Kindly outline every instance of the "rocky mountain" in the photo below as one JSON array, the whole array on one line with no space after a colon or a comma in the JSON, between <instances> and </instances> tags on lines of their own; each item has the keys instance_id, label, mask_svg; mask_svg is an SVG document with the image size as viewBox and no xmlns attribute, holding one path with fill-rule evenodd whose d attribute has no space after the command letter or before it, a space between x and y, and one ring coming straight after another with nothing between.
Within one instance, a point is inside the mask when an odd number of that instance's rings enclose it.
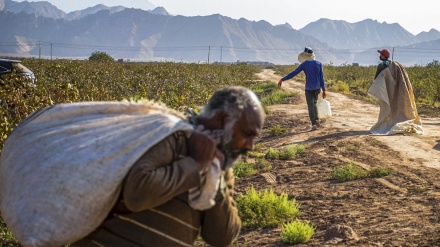
<instances>
[{"instance_id":1,"label":"rocky mountain","mask_svg":"<svg viewBox=\"0 0 440 247\"><path fill-rule=\"evenodd\" d=\"M334 53L335 49L316 39L284 26L273 26L266 21L253 22L243 19L236 20L219 15L189 17L158 15L137 9L126 9L112 14L109 10L103 10L80 19L73 20L44 18L22 13L16 14L4 11L0 12L0 22L8 24L0 26L0 31L3 35L2 41L17 46L0 46L0 53L5 54L30 55L34 56L39 54L41 41L43 55L47 56L51 54L57 57L87 57L94 51L99 50L104 51L116 58L148 60L207 61L209 56L210 61L232 62L241 61L263 61L283 63L289 63L296 62L297 51L302 50L307 45L331 52L323 53L317 56L324 61L344 61L348 59L347 53Z\"/></svg>"},{"instance_id":2,"label":"rocky mountain","mask_svg":"<svg viewBox=\"0 0 440 247\"><path fill-rule=\"evenodd\" d=\"M432 29L428 32L422 32L416 35L417 38L419 42L424 42L436 40L440 39L440 32L438 30Z\"/></svg>"},{"instance_id":3,"label":"rocky mountain","mask_svg":"<svg viewBox=\"0 0 440 247\"><path fill-rule=\"evenodd\" d=\"M396 23L391 24L381 23L375 20L369 19L354 23L349 23L345 21L325 19L324 18L309 24L299 30L301 32L321 40L325 40L327 44L335 48L357 50L371 47L394 46L401 46L420 42L418 38Z\"/></svg>"},{"instance_id":4,"label":"rocky mountain","mask_svg":"<svg viewBox=\"0 0 440 247\"><path fill-rule=\"evenodd\" d=\"M99 5L81 10L70 12L66 15L66 19L69 20L74 20L83 18L91 14L94 14L100 11L104 10L108 10L111 14L119 12L124 10L128 8L121 6L119 6L109 7L105 5L101 4L97 4ZM147 11L151 13L158 15L169 15L169 13L162 7L158 7Z\"/></svg>"},{"instance_id":5,"label":"rocky mountain","mask_svg":"<svg viewBox=\"0 0 440 247\"><path fill-rule=\"evenodd\" d=\"M66 17L66 13L50 3L45 1L31 2L26 1L20 2L9 0L0 0L0 11L6 11L14 13L20 13L22 12L38 16L57 19L64 18Z\"/></svg>"},{"instance_id":6,"label":"rocky mountain","mask_svg":"<svg viewBox=\"0 0 440 247\"><path fill-rule=\"evenodd\" d=\"M111 12L109 13L116 13L125 9L125 7L121 6L112 7L108 7L102 4L98 4L98 5L81 10L70 12L66 15L66 19L68 20L72 20L79 19L86 17L87 15L94 14L102 10L107 10Z\"/></svg>"},{"instance_id":7,"label":"rocky mountain","mask_svg":"<svg viewBox=\"0 0 440 247\"><path fill-rule=\"evenodd\" d=\"M50 3L46 1L28 2L29 1L18 2L11 0L0 0L0 11L6 11L14 13L18 13L25 12L23 13L33 14L38 17L43 17L57 19L64 19L71 20L80 19L90 14L96 13L102 10L108 10L112 13L116 13L127 8L123 6L117 6L109 7L105 5L101 4L81 10L74 11L66 13ZM145 10L154 14L163 15L168 15L168 12L162 7L153 8L155 7L146 0L143 5L151 7L151 10Z\"/></svg>"},{"instance_id":8,"label":"rocky mountain","mask_svg":"<svg viewBox=\"0 0 440 247\"><path fill-rule=\"evenodd\" d=\"M398 24L382 23L369 19L355 23L349 23L345 21L322 19L312 23L299 30L293 29L288 23L274 26L265 21L249 21L243 18L238 20L219 15L187 17L170 15L162 6L150 11L119 6L111 7L100 5L67 14L47 2L15 2L11 0L0 0L0 32L3 36L0 40L0 56L44 56L87 58L91 53L98 50L106 52L115 58L148 61L161 61L216 62L261 61L279 64L289 64L297 62L297 54L307 46L313 47L318 59L325 63L340 64L358 63L362 65L376 64L378 60L377 48L387 48L393 51L393 56L404 64L425 64L439 58L435 53L426 52L420 53L415 49L440 49L440 32L434 29L414 36Z\"/></svg>"},{"instance_id":9,"label":"rocky mountain","mask_svg":"<svg viewBox=\"0 0 440 247\"><path fill-rule=\"evenodd\" d=\"M165 8L161 7L157 7L152 10L148 12L150 12L150 13L158 15L170 15L166 10Z\"/></svg>"}]
</instances>

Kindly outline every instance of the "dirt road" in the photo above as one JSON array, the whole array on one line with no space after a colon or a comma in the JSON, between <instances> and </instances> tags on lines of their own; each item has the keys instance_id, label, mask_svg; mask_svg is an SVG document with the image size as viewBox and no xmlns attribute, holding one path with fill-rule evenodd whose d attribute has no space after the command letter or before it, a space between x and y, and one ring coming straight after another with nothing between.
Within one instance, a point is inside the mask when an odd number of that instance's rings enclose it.
<instances>
[{"instance_id":1,"label":"dirt road","mask_svg":"<svg viewBox=\"0 0 440 247\"><path fill-rule=\"evenodd\" d=\"M326 98L331 102L332 110L332 119L326 123L324 128L316 132L307 133L303 135L296 135L292 136L292 141L301 142L308 140L312 137L335 134L344 135L369 135L369 129L378 121L379 106L352 99L341 94L329 92ZM391 148L399 152L402 159L402 165L423 165L440 169L440 118L434 118L422 117L422 122L424 131L424 135L417 135L405 136L401 135L379 136L372 136L377 140L383 142ZM292 105L280 105L270 108L277 111L283 111L289 114L298 114L300 110L305 115L307 107L304 100L301 103L292 107ZM289 90L298 91L302 96L304 88L304 84L290 80L283 83L283 88ZM273 70L265 70L258 75L263 79L278 82L280 76L274 74Z\"/></svg>"},{"instance_id":2,"label":"dirt road","mask_svg":"<svg viewBox=\"0 0 440 247\"><path fill-rule=\"evenodd\" d=\"M328 92L327 97L332 107L332 117L324 123L323 127L315 131L309 131L309 123L304 96L304 84L292 80L283 82L283 88L287 90L298 91L301 98L297 104L271 105L263 136L257 141L267 148L271 147L278 148L291 144L304 143L307 148L305 153L290 161L273 161L271 173L276 177L276 182L272 183L261 175L237 180L237 191L242 192L251 185L259 189L271 188L278 193L285 192L300 203L302 214L299 219L310 221L316 228L315 236L305 246L440 246L440 119L421 116L424 130L424 135L403 135L383 136L371 135L369 129L376 123L379 112L379 106L358 100L336 93ZM347 164L352 162L368 170L374 167L387 167L393 169L394 173L383 178L368 178L342 183L330 179L331 172L337 167ZM245 232L241 234L238 244L249 246L283 246L279 237L280 229L268 229L260 231ZM335 225L349 226L358 237L349 237L325 241L324 237L326 230ZM278 82L280 76L274 74L272 70L265 70L259 74L260 79ZM288 130L285 134L275 137L270 136L267 130L276 124Z\"/></svg>"}]
</instances>

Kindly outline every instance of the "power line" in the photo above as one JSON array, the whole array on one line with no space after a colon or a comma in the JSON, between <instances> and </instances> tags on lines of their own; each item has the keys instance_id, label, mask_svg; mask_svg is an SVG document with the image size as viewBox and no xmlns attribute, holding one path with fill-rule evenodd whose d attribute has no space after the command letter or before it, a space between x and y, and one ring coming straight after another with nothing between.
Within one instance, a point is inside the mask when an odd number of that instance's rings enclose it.
<instances>
[{"instance_id":1,"label":"power line","mask_svg":"<svg viewBox=\"0 0 440 247\"><path fill-rule=\"evenodd\" d=\"M31 47L39 48L39 55L41 56L43 46L44 47L50 47L50 55L52 58L54 50L56 53L66 49L81 50L89 52L94 51L117 52L140 52L142 51L160 53L161 52L189 52L193 53L198 52L207 52L209 61L211 52L216 52L220 53L220 60L223 60L223 53L233 52L236 54L247 54L256 53L261 55L275 53L282 53L289 56L294 56L300 51L289 48L246 47L220 46L205 45L189 46L140 46L106 45L65 43L59 42L39 41L35 41L25 44L19 44L12 42L0 42L0 48L5 47L13 47L30 49L28 48ZM399 57L399 54L411 58L415 57L422 58L431 58L434 56L440 56L440 49L436 49L431 47L393 47L393 56ZM339 49L333 48L329 50L314 49L315 53L323 56L328 55L334 55L339 54L343 55L372 53L373 48L360 50L361 49Z\"/></svg>"},{"instance_id":2,"label":"power line","mask_svg":"<svg viewBox=\"0 0 440 247\"><path fill-rule=\"evenodd\" d=\"M258 52L262 53L267 52L281 52L295 54L299 52L290 48L277 48L255 47L216 46L211 45L187 46L168 46L164 47L160 46L126 46L104 45L98 45L67 43L62 43L43 41L37 41L24 44L19 44L12 42L0 42L0 47L17 47L40 46L58 48L87 49L91 49L115 51L137 51L141 49L150 49L154 51L218 51L223 52L223 50L233 50L236 52ZM395 51L406 53L440 53L440 49L417 47L412 48L410 47L394 47ZM314 49L315 53L324 54L332 54L337 53L341 54L362 53L369 53L369 50L351 49L338 49L332 48L333 52L326 50Z\"/></svg>"}]
</instances>

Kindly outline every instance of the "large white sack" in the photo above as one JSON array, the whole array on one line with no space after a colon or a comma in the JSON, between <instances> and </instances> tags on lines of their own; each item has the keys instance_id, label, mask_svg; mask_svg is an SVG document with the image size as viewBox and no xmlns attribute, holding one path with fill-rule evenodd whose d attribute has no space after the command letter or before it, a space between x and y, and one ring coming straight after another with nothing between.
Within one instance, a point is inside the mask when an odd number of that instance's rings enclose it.
<instances>
[{"instance_id":1,"label":"large white sack","mask_svg":"<svg viewBox=\"0 0 440 247\"><path fill-rule=\"evenodd\" d=\"M173 132L181 130L191 133L193 127L181 117L171 114L164 107L151 104L120 102L90 102L86 103L63 104L51 107L36 112L20 123L7 139L0 158L0 208L2 217L16 238L25 246L42 246L46 247L57 246L73 242L87 235L99 226L108 214L118 198L121 187L121 182L131 167L144 152Z\"/></svg>"},{"instance_id":2,"label":"large white sack","mask_svg":"<svg viewBox=\"0 0 440 247\"><path fill-rule=\"evenodd\" d=\"M381 135L404 134L412 133L419 134L423 134L423 129L421 120L418 114L413 91L408 75L403 65L399 64L398 62L392 61L389 67L385 68L378 76L368 90L367 94L380 104L380 110L377 123L371 127L370 132L373 134Z\"/></svg>"}]
</instances>

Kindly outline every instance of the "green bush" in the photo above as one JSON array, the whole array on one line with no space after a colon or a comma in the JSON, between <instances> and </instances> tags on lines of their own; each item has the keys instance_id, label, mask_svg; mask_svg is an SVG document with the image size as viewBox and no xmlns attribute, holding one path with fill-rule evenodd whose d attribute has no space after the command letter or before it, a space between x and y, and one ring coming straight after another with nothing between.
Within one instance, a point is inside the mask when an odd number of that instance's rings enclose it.
<instances>
[{"instance_id":1,"label":"green bush","mask_svg":"<svg viewBox=\"0 0 440 247\"><path fill-rule=\"evenodd\" d=\"M350 89L348 84L344 82L338 81L336 83L331 86L331 90L337 92L344 94L348 94L350 93Z\"/></svg>"},{"instance_id":2,"label":"green bush","mask_svg":"<svg viewBox=\"0 0 440 247\"><path fill-rule=\"evenodd\" d=\"M244 177L251 176L259 172L266 172L272 169L272 165L268 161L263 158L259 158L256 162L247 162L242 159L237 162L234 166L234 167L233 171L236 178L240 178Z\"/></svg>"},{"instance_id":3,"label":"green bush","mask_svg":"<svg viewBox=\"0 0 440 247\"><path fill-rule=\"evenodd\" d=\"M260 171L267 172L271 170L272 168L272 167L271 163L266 160L267 159L261 158L259 159L258 159L255 165L256 168Z\"/></svg>"},{"instance_id":4,"label":"green bush","mask_svg":"<svg viewBox=\"0 0 440 247\"><path fill-rule=\"evenodd\" d=\"M264 147L265 146L261 143L257 143L259 144L255 144L253 148L253 151L257 152L261 151Z\"/></svg>"},{"instance_id":5,"label":"green bush","mask_svg":"<svg viewBox=\"0 0 440 247\"><path fill-rule=\"evenodd\" d=\"M307 223L302 222L298 220L289 223L287 223L282 226L281 233L281 238L284 243L293 244L299 244L307 242L313 235L315 231L315 227Z\"/></svg>"},{"instance_id":6,"label":"green bush","mask_svg":"<svg viewBox=\"0 0 440 247\"><path fill-rule=\"evenodd\" d=\"M362 178L368 176L368 172L362 168L351 163L350 163L346 165L338 168L333 171L330 178L338 180L340 182L344 182Z\"/></svg>"},{"instance_id":7,"label":"green bush","mask_svg":"<svg viewBox=\"0 0 440 247\"><path fill-rule=\"evenodd\" d=\"M286 100L290 97L295 97L299 94L295 92L290 92L282 90L276 90L266 96L261 98L261 102L264 106L267 105L281 104L286 103Z\"/></svg>"},{"instance_id":8,"label":"green bush","mask_svg":"<svg viewBox=\"0 0 440 247\"><path fill-rule=\"evenodd\" d=\"M72 60L54 60L22 59L23 63L35 73L38 82L36 87L28 87L18 75L12 74L4 77L0 86L0 148L2 148L4 141L15 126L30 113L38 109L56 104L86 101L120 101L126 99L146 99L164 103L173 109L181 111L205 105L215 90L230 86L247 86L242 82L254 77L255 73L260 71L260 67L242 64L218 65L175 63L121 63L111 62L97 63L88 61Z\"/></svg>"},{"instance_id":9,"label":"green bush","mask_svg":"<svg viewBox=\"0 0 440 247\"><path fill-rule=\"evenodd\" d=\"M277 84L273 82L266 82L262 83L259 83L251 86L250 88L257 94L262 94L269 93L277 89Z\"/></svg>"},{"instance_id":10,"label":"green bush","mask_svg":"<svg viewBox=\"0 0 440 247\"><path fill-rule=\"evenodd\" d=\"M250 189L247 189L245 194L237 196L237 205L244 229L252 230L257 229L261 229L269 227L275 227L292 220L299 214L299 206L294 199L289 200L287 194L283 193L280 195L276 195L273 190L265 190L257 192L252 186Z\"/></svg>"},{"instance_id":11,"label":"green bush","mask_svg":"<svg viewBox=\"0 0 440 247\"><path fill-rule=\"evenodd\" d=\"M269 130L269 134L272 136L278 136L284 134L286 131L287 130L278 125L275 126L270 128Z\"/></svg>"},{"instance_id":12,"label":"green bush","mask_svg":"<svg viewBox=\"0 0 440 247\"><path fill-rule=\"evenodd\" d=\"M362 178L367 177L371 177L375 178L387 176L391 174L393 170L390 168L380 167L374 168L369 171L367 171L360 167L353 164L354 163L350 163L346 165L338 168L333 171L330 178L338 180L340 182L344 182Z\"/></svg>"},{"instance_id":13,"label":"green bush","mask_svg":"<svg viewBox=\"0 0 440 247\"><path fill-rule=\"evenodd\" d=\"M373 169L369 171L369 176L374 177L382 177L390 175L392 173L392 169L390 168L379 167L377 168L373 168Z\"/></svg>"},{"instance_id":14,"label":"green bush","mask_svg":"<svg viewBox=\"0 0 440 247\"><path fill-rule=\"evenodd\" d=\"M235 177L240 178L253 175L257 173L257 171L255 168L255 163L248 163L241 159L237 162L236 162L234 166L233 171Z\"/></svg>"},{"instance_id":15,"label":"green bush","mask_svg":"<svg viewBox=\"0 0 440 247\"><path fill-rule=\"evenodd\" d=\"M297 145L289 145L284 148L284 150L280 151L280 153L279 158L283 160L288 160L292 158L297 155L297 154L302 153L305 151L305 146L301 144Z\"/></svg>"},{"instance_id":16,"label":"green bush","mask_svg":"<svg viewBox=\"0 0 440 247\"><path fill-rule=\"evenodd\" d=\"M280 157L280 151L277 150L273 148L269 148L266 153L265 157L267 158L265 159L279 159Z\"/></svg>"},{"instance_id":17,"label":"green bush","mask_svg":"<svg viewBox=\"0 0 440 247\"><path fill-rule=\"evenodd\" d=\"M257 158L261 158L265 157L265 154L260 152L252 151L248 151L246 155L248 156L246 157Z\"/></svg>"},{"instance_id":18,"label":"green bush","mask_svg":"<svg viewBox=\"0 0 440 247\"><path fill-rule=\"evenodd\" d=\"M288 160L292 158L296 155L304 152L306 147L302 144L298 144L300 145L289 145L284 148L280 150L274 149L275 148L270 148L266 151L265 158L268 159L275 159Z\"/></svg>"},{"instance_id":19,"label":"green bush","mask_svg":"<svg viewBox=\"0 0 440 247\"><path fill-rule=\"evenodd\" d=\"M89 58L89 61L106 62L114 62L114 59L110 55L105 52L98 51L94 51Z\"/></svg>"}]
</instances>

